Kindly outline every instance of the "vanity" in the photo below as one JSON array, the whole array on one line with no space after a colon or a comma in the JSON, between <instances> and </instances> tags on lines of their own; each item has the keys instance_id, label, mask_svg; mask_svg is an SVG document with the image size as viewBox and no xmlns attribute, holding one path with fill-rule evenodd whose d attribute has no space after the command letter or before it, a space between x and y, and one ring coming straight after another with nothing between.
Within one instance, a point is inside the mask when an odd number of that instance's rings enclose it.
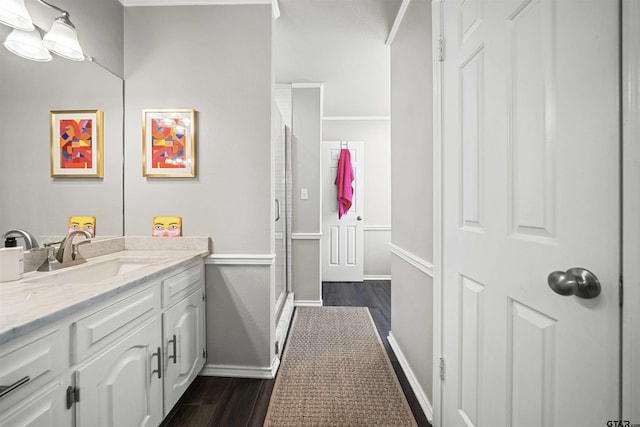
<instances>
[{"instance_id":1,"label":"vanity","mask_svg":"<svg viewBox=\"0 0 640 427\"><path fill-rule=\"evenodd\" d=\"M209 254L209 238L183 238L171 239L123 237L96 242L82 247L87 263L51 272L31 272L18 281L0 283L0 425L97 426L158 426L203 367L206 358L205 331L205 312L204 257Z\"/></svg>"}]
</instances>

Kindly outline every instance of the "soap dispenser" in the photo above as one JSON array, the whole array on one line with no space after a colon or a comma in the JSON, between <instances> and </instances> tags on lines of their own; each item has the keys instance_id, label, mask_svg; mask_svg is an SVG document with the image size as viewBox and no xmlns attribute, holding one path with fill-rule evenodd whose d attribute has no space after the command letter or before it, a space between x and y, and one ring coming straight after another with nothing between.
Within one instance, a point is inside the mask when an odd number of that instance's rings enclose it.
<instances>
[{"instance_id":1,"label":"soap dispenser","mask_svg":"<svg viewBox=\"0 0 640 427\"><path fill-rule=\"evenodd\" d=\"M7 237L5 241L5 247L0 250L0 282L12 281L21 279L23 277L24 269L24 258L22 246L17 246L16 239L15 237Z\"/></svg>"}]
</instances>

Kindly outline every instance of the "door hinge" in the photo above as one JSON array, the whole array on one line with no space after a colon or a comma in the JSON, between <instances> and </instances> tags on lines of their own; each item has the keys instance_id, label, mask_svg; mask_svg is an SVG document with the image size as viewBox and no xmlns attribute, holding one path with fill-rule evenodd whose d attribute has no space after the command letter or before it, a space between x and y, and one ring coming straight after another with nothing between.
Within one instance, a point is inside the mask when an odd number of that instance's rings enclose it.
<instances>
[{"instance_id":1,"label":"door hinge","mask_svg":"<svg viewBox=\"0 0 640 427\"><path fill-rule=\"evenodd\" d=\"M68 386L68 387L66 391L66 399L67 409L71 409L71 408L75 402L79 402L80 401L79 394L79 389L71 386Z\"/></svg>"},{"instance_id":2,"label":"door hinge","mask_svg":"<svg viewBox=\"0 0 640 427\"><path fill-rule=\"evenodd\" d=\"M276 341L275 344L275 354L278 355L279 355L279 341Z\"/></svg>"},{"instance_id":3,"label":"door hinge","mask_svg":"<svg viewBox=\"0 0 640 427\"><path fill-rule=\"evenodd\" d=\"M445 363L443 358L441 357L439 360L439 372L441 381L444 381L445 379Z\"/></svg>"},{"instance_id":4,"label":"door hinge","mask_svg":"<svg viewBox=\"0 0 640 427\"><path fill-rule=\"evenodd\" d=\"M205 293L203 290L202 296L202 300L205 301L206 301L206 298Z\"/></svg>"},{"instance_id":5,"label":"door hinge","mask_svg":"<svg viewBox=\"0 0 640 427\"><path fill-rule=\"evenodd\" d=\"M444 39L442 35L440 35L438 39L438 61L442 63L445 59L445 43Z\"/></svg>"},{"instance_id":6,"label":"door hinge","mask_svg":"<svg viewBox=\"0 0 640 427\"><path fill-rule=\"evenodd\" d=\"M619 307L623 307L624 292L623 281L622 277L620 277L619 282Z\"/></svg>"},{"instance_id":7,"label":"door hinge","mask_svg":"<svg viewBox=\"0 0 640 427\"><path fill-rule=\"evenodd\" d=\"M206 359L206 353L207 355L206 350L204 347L202 350L203 359Z\"/></svg>"}]
</instances>

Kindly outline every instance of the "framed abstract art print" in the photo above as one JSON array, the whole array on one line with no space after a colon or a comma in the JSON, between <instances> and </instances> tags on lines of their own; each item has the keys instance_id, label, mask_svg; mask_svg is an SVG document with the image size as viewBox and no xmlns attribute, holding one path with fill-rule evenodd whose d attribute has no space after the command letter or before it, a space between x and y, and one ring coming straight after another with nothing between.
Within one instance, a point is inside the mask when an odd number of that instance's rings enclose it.
<instances>
[{"instance_id":1,"label":"framed abstract art print","mask_svg":"<svg viewBox=\"0 0 640 427\"><path fill-rule=\"evenodd\" d=\"M184 178L185 177L196 177L196 118L194 109L145 109L143 113L143 148L142 157L144 177Z\"/></svg>"},{"instance_id":2,"label":"framed abstract art print","mask_svg":"<svg viewBox=\"0 0 640 427\"><path fill-rule=\"evenodd\" d=\"M68 110L64 111L50 111L51 139L51 176L56 178L89 177L103 178L103 112L99 110Z\"/></svg>"}]
</instances>

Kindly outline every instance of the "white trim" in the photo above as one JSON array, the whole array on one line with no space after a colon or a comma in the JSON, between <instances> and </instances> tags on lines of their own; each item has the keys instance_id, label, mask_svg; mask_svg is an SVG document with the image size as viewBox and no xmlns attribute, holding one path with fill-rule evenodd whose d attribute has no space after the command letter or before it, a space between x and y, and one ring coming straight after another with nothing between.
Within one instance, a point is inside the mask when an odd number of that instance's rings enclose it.
<instances>
[{"instance_id":1,"label":"white trim","mask_svg":"<svg viewBox=\"0 0 640 427\"><path fill-rule=\"evenodd\" d=\"M434 276L433 269L433 265L427 261L403 249L392 243L388 243L391 253L397 256L408 263L429 276L433 278Z\"/></svg>"},{"instance_id":2,"label":"white trim","mask_svg":"<svg viewBox=\"0 0 640 427\"><path fill-rule=\"evenodd\" d=\"M637 423L640 422L640 384L640 320L640 267L637 262L640 257L640 122L638 118L640 114L640 3L635 0L622 0L622 13L622 103L623 125L622 131L623 205L623 263L624 301L623 307L622 394L623 411L622 419Z\"/></svg>"},{"instance_id":3,"label":"white trim","mask_svg":"<svg viewBox=\"0 0 640 427\"><path fill-rule=\"evenodd\" d=\"M430 423L433 423L433 408L424 391L420 385L407 360L400 348L391 331L390 331L387 339L397 359L399 364L407 379L425 415Z\"/></svg>"},{"instance_id":4,"label":"white trim","mask_svg":"<svg viewBox=\"0 0 640 427\"><path fill-rule=\"evenodd\" d=\"M393 24L391 29L385 42L386 45L389 46L392 44L404 18L405 14L411 0L403 0L401 4Z\"/></svg>"},{"instance_id":5,"label":"white trim","mask_svg":"<svg viewBox=\"0 0 640 427\"><path fill-rule=\"evenodd\" d=\"M323 306L323 300L321 299L319 300L294 300L294 306L297 307L319 307Z\"/></svg>"},{"instance_id":6,"label":"white trim","mask_svg":"<svg viewBox=\"0 0 640 427\"><path fill-rule=\"evenodd\" d=\"M206 6L211 5L215 6L222 5L254 5L271 4L274 17L276 20L280 15L279 5L277 0L119 0L124 7L144 7L167 6Z\"/></svg>"},{"instance_id":7,"label":"white trim","mask_svg":"<svg viewBox=\"0 0 640 427\"><path fill-rule=\"evenodd\" d=\"M364 225L363 228L364 231L391 231L391 225Z\"/></svg>"},{"instance_id":8,"label":"white trim","mask_svg":"<svg viewBox=\"0 0 640 427\"><path fill-rule=\"evenodd\" d=\"M322 236L322 232L316 232L314 233L292 233L291 238L293 240L320 240Z\"/></svg>"},{"instance_id":9,"label":"white trim","mask_svg":"<svg viewBox=\"0 0 640 427\"><path fill-rule=\"evenodd\" d=\"M391 280L392 276L390 275L364 275L363 278L364 281Z\"/></svg>"},{"instance_id":10,"label":"white trim","mask_svg":"<svg viewBox=\"0 0 640 427\"><path fill-rule=\"evenodd\" d=\"M271 367L243 366L215 364L206 364L198 375L202 376L225 377L242 378L265 379L271 379L275 378L277 372L280 364L280 359L274 356Z\"/></svg>"},{"instance_id":11,"label":"white trim","mask_svg":"<svg viewBox=\"0 0 640 427\"><path fill-rule=\"evenodd\" d=\"M291 88L294 89L305 89L318 88L322 89L324 84L322 83L291 83Z\"/></svg>"},{"instance_id":12,"label":"white trim","mask_svg":"<svg viewBox=\"0 0 640 427\"><path fill-rule=\"evenodd\" d=\"M432 54L433 76L433 225L433 333L432 376L433 380L432 387L433 427L440 427L442 418L442 405L443 383L440 379L439 366L439 360L442 354L442 342L443 338L442 329L443 319L442 302L442 271L443 263L442 259L443 241L443 217L442 213L443 201L442 157L443 145L442 129L443 125L442 112L443 100L442 93L444 64L437 59L439 42L443 29L443 9L442 0L432 0Z\"/></svg>"},{"instance_id":13,"label":"white trim","mask_svg":"<svg viewBox=\"0 0 640 427\"><path fill-rule=\"evenodd\" d=\"M323 116L322 119L324 121L390 121L390 116Z\"/></svg>"},{"instance_id":14,"label":"white trim","mask_svg":"<svg viewBox=\"0 0 640 427\"><path fill-rule=\"evenodd\" d=\"M280 314L276 327L275 339L278 344L279 348L279 353L274 356L279 358L282 353L288 334L293 316L294 308L294 292L289 292L284 302L284 306Z\"/></svg>"},{"instance_id":15,"label":"white trim","mask_svg":"<svg viewBox=\"0 0 640 427\"><path fill-rule=\"evenodd\" d=\"M205 264L209 265L213 264L220 265L271 265L275 263L276 255L275 253L271 254L216 254L214 253L204 258Z\"/></svg>"}]
</instances>

